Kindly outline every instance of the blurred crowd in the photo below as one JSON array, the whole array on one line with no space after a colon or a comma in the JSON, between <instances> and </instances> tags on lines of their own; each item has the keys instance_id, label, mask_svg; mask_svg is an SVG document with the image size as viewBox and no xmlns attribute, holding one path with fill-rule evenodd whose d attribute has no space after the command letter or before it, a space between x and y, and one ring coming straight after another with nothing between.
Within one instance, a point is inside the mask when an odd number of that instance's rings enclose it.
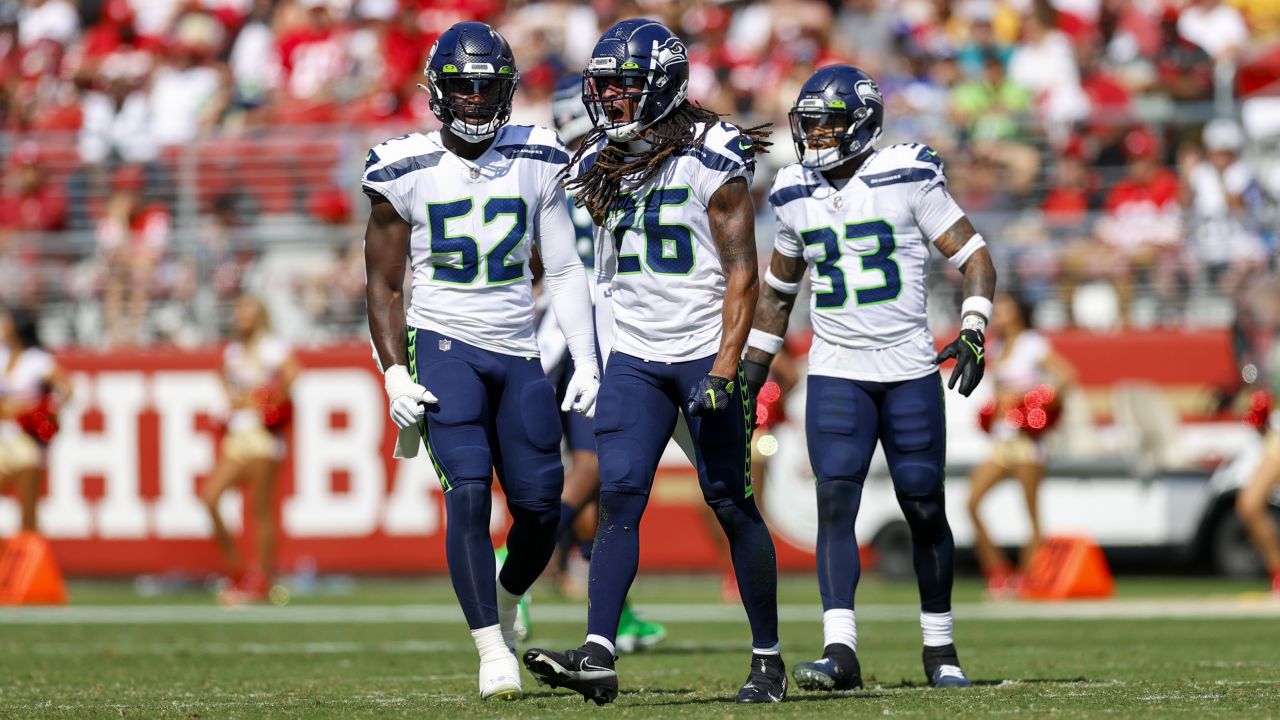
<instances>
[{"instance_id":1,"label":"blurred crowd","mask_svg":"<svg viewBox=\"0 0 1280 720\"><path fill-rule=\"evenodd\" d=\"M1280 5L1266 0L595 0L591 2L458 0L0 0L0 152L5 155L0 217L0 301L80 308L65 321L67 342L106 344L214 339L196 309L214 307L254 282L283 286L299 320L358 333L363 316L357 243L363 214L356 181L364 149L391 135L438 126L417 83L434 37L458 20L481 20L495 25L513 45L521 74L513 122L548 124L550 94L561 76L579 73L601 31L620 18L641 15L662 19L686 39L691 56L691 98L744 124L775 123L775 143L758 172L757 191L764 194L775 169L794 160L785 115L803 79L823 63L852 62L876 76L887 100L887 139L931 143L946 161L952 191L998 250L1003 276L1030 298L1057 308L1058 321L1095 327L1228 322L1239 295L1272 270L1279 194L1280 80ZM944 299L958 279L939 264L937 296ZM762 212L760 243L768 248L770 223ZM275 251L294 253L295 263L270 261Z\"/></svg>"}]
</instances>

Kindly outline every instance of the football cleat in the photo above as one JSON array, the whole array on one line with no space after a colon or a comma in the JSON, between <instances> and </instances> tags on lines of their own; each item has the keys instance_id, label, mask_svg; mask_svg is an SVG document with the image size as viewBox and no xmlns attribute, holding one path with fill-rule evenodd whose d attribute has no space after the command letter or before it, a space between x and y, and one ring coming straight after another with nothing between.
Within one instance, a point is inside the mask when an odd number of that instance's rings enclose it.
<instances>
[{"instance_id":1,"label":"football cleat","mask_svg":"<svg viewBox=\"0 0 1280 720\"><path fill-rule=\"evenodd\" d=\"M482 699L516 700L521 698L522 694L519 664L513 654L501 653L499 657L487 660L482 660L479 671L479 690Z\"/></svg>"},{"instance_id":2,"label":"football cleat","mask_svg":"<svg viewBox=\"0 0 1280 720\"><path fill-rule=\"evenodd\" d=\"M745 683L736 695L736 703L777 703L785 700L788 687L785 665L780 655L761 655L752 653L751 670Z\"/></svg>"},{"instance_id":3,"label":"football cleat","mask_svg":"<svg viewBox=\"0 0 1280 720\"><path fill-rule=\"evenodd\" d=\"M638 649L643 650L654 647L666 637L667 631L663 625L641 619L635 612L629 601L624 603L616 641L616 646L619 653L629 653Z\"/></svg>"},{"instance_id":4,"label":"football cleat","mask_svg":"<svg viewBox=\"0 0 1280 720\"><path fill-rule=\"evenodd\" d=\"M613 701L618 696L618 682L612 654L602 646L589 642L577 649L556 652L534 648L524 654L524 664L539 682L554 688L564 687L579 693L587 700L593 701L599 706Z\"/></svg>"},{"instance_id":5,"label":"football cleat","mask_svg":"<svg viewBox=\"0 0 1280 720\"><path fill-rule=\"evenodd\" d=\"M969 687L971 683L960 666L954 643L943 646L935 647L925 646L922 654L925 674L931 686L938 688L962 688Z\"/></svg>"},{"instance_id":6,"label":"football cleat","mask_svg":"<svg viewBox=\"0 0 1280 720\"><path fill-rule=\"evenodd\" d=\"M798 687L805 690L838 691L861 689L863 684L859 662L854 651L846 645L832 644L824 648L823 657L816 661L797 664L793 669L793 676Z\"/></svg>"}]
</instances>

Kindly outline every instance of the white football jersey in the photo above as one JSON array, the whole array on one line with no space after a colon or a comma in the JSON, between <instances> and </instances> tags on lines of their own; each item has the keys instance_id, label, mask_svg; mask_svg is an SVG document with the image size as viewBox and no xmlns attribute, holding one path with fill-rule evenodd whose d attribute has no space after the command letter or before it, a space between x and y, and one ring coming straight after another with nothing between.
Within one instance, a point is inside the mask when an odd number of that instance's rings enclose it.
<instances>
[{"instance_id":1,"label":"white football jersey","mask_svg":"<svg viewBox=\"0 0 1280 720\"><path fill-rule=\"evenodd\" d=\"M811 319L816 340L809 356L810 373L870 381L896 381L925 376L934 371L935 345L926 323L928 245L964 215L946 190L942 160L930 147L917 144L901 144L874 151L840 190L834 187L819 173L795 163L778 172L769 199L778 220L775 251L791 257L803 257L809 266L812 286Z\"/></svg>"},{"instance_id":2,"label":"white football jersey","mask_svg":"<svg viewBox=\"0 0 1280 720\"><path fill-rule=\"evenodd\" d=\"M570 159L554 132L543 127L508 125L498 131L489 149L473 163L443 148L438 131L427 134L415 133L386 141L369 152L363 177L364 192L384 196L412 227L409 254L412 272L412 296L405 318L410 326L438 332L487 350L511 355L538 356L530 266L531 242L546 238L565 243L571 254L574 235L564 195L556 176Z\"/></svg>"},{"instance_id":3,"label":"white football jersey","mask_svg":"<svg viewBox=\"0 0 1280 720\"><path fill-rule=\"evenodd\" d=\"M743 176L749 183L754 170L753 147L736 127L720 122L707 133L703 143L667 160L659 172L640 187L625 187L603 227L596 229L596 279L606 288L613 314L612 349L648 360L667 362L687 361L716 354L721 341L723 298L727 283L710 229L707 205L715 192L732 179ZM597 153L589 151L574 171L580 172L594 162ZM699 122L693 130L696 138L705 126ZM609 337L608 328L598 327L601 337Z\"/></svg>"}]
</instances>

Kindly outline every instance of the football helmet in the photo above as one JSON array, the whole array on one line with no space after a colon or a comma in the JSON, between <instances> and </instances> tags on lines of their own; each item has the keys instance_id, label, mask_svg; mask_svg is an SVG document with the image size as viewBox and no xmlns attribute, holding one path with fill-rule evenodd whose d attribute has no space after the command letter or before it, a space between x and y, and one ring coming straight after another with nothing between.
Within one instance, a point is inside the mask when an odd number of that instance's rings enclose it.
<instances>
[{"instance_id":1,"label":"football helmet","mask_svg":"<svg viewBox=\"0 0 1280 720\"><path fill-rule=\"evenodd\" d=\"M640 18L621 21L608 29L596 44L587 67L583 74L582 98L593 124L615 141L632 141L680 105L686 99L689 77L688 51L684 43L664 25L652 20Z\"/></svg>"},{"instance_id":2,"label":"football helmet","mask_svg":"<svg viewBox=\"0 0 1280 720\"><path fill-rule=\"evenodd\" d=\"M884 118L883 97L874 80L860 69L846 65L835 65L819 69L804 84L789 114L790 127L798 158L805 167L816 170L827 170L869 151L881 134Z\"/></svg>"},{"instance_id":3,"label":"football helmet","mask_svg":"<svg viewBox=\"0 0 1280 720\"><path fill-rule=\"evenodd\" d=\"M432 47L424 74L427 80L425 87L430 94L430 108L445 126L462 139L475 144L490 139L510 118L514 93L519 76L510 46L505 39L488 25L478 22L461 22L452 26L441 35Z\"/></svg>"},{"instance_id":4,"label":"football helmet","mask_svg":"<svg viewBox=\"0 0 1280 720\"><path fill-rule=\"evenodd\" d=\"M568 75L558 83L551 100L552 121L556 131L564 145L569 146L586 135L592 129L593 124L582 99L582 77L575 75Z\"/></svg>"}]
</instances>

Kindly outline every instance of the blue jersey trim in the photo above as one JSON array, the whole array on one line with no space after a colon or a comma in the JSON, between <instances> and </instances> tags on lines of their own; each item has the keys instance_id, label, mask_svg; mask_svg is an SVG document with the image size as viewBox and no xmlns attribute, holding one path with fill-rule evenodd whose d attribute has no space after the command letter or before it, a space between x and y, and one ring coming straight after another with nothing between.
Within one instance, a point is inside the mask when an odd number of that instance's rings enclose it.
<instances>
[{"instance_id":1,"label":"blue jersey trim","mask_svg":"<svg viewBox=\"0 0 1280 720\"><path fill-rule=\"evenodd\" d=\"M736 171L744 167L743 163L730 159L704 147L690 147L679 152L678 156L696 157L704 166L713 171L726 173Z\"/></svg>"},{"instance_id":2,"label":"blue jersey trim","mask_svg":"<svg viewBox=\"0 0 1280 720\"><path fill-rule=\"evenodd\" d=\"M415 171L433 168L439 164L444 151L439 151L428 154L403 158L371 172L364 179L369 182L389 182Z\"/></svg>"},{"instance_id":3,"label":"blue jersey trim","mask_svg":"<svg viewBox=\"0 0 1280 720\"><path fill-rule=\"evenodd\" d=\"M923 168L904 168L870 175L860 176L861 180L869 187L878 187L904 183L927 181L934 179L938 174L936 170Z\"/></svg>"},{"instance_id":4,"label":"blue jersey trim","mask_svg":"<svg viewBox=\"0 0 1280 720\"><path fill-rule=\"evenodd\" d=\"M541 161L559 165L567 164L570 158L566 152L553 146L545 145L504 145L493 148L495 152L509 159L528 159Z\"/></svg>"},{"instance_id":5,"label":"blue jersey trim","mask_svg":"<svg viewBox=\"0 0 1280 720\"><path fill-rule=\"evenodd\" d=\"M775 208L780 207L792 201L810 197L816 193L817 185L794 185L779 189L769 196L768 201Z\"/></svg>"}]
</instances>

